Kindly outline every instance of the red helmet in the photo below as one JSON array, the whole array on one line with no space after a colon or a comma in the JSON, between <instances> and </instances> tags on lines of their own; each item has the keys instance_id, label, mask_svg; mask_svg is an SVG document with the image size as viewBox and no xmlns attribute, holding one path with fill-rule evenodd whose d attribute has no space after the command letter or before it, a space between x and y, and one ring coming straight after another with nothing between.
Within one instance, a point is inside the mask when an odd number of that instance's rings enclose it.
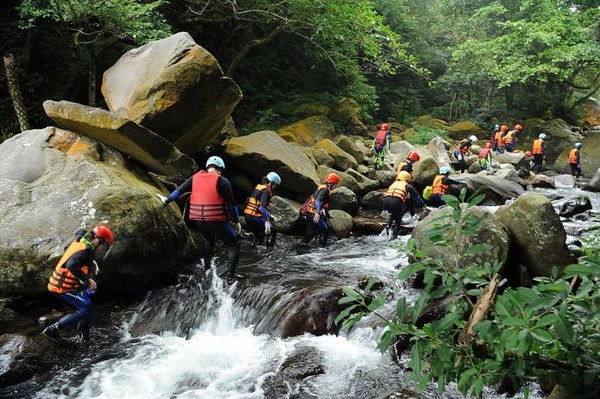
<instances>
[{"instance_id":1,"label":"red helmet","mask_svg":"<svg viewBox=\"0 0 600 399\"><path fill-rule=\"evenodd\" d=\"M329 173L326 177L325 182L328 183L338 184L341 180L340 176L335 173Z\"/></svg>"},{"instance_id":2,"label":"red helmet","mask_svg":"<svg viewBox=\"0 0 600 399\"><path fill-rule=\"evenodd\" d=\"M492 143L488 142L487 141L486 146L487 148L491 148L492 147Z\"/></svg>"},{"instance_id":3,"label":"red helmet","mask_svg":"<svg viewBox=\"0 0 600 399\"><path fill-rule=\"evenodd\" d=\"M420 160L420 157L418 153L414 151L413 151L409 153L407 158L411 160L412 162L416 162Z\"/></svg>"},{"instance_id":4,"label":"red helmet","mask_svg":"<svg viewBox=\"0 0 600 399\"><path fill-rule=\"evenodd\" d=\"M501 127L501 131L503 132L507 132L509 129L507 125L502 125Z\"/></svg>"},{"instance_id":5,"label":"red helmet","mask_svg":"<svg viewBox=\"0 0 600 399\"><path fill-rule=\"evenodd\" d=\"M384 130L388 130L389 129L389 125L386 123L382 123L380 127L380 129Z\"/></svg>"},{"instance_id":6,"label":"red helmet","mask_svg":"<svg viewBox=\"0 0 600 399\"><path fill-rule=\"evenodd\" d=\"M108 226L100 224L93 228L93 232L95 236L95 237L104 239L107 244L112 245L114 241L114 234L110 228Z\"/></svg>"},{"instance_id":7,"label":"red helmet","mask_svg":"<svg viewBox=\"0 0 600 399\"><path fill-rule=\"evenodd\" d=\"M514 130L521 131L523 129L522 125L518 124L517 123L514 127Z\"/></svg>"}]
</instances>

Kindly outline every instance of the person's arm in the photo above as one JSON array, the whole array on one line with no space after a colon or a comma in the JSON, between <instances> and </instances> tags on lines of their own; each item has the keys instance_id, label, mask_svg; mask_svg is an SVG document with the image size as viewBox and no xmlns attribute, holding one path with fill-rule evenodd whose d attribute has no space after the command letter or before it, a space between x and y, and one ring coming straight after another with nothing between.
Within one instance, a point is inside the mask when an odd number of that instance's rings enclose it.
<instances>
[{"instance_id":1,"label":"person's arm","mask_svg":"<svg viewBox=\"0 0 600 399\"><path fill-rule=\"evenodd\" d=\"M224 199L226 203L229 214L235 223L239 223L240 222L238 210L234 198L232 189L231 184L227 178L221 176L218 180L217 187L217 191Z\"/></svg>"},{"instance_id":2,"label":"person's arm","mask_svg":"<svg viewBox=\"0 0 600 399\"><path fill-rule=\"evenodd\" d=\"M192 186L192 182L193 176L188 178L185 182L178 187L172 192L164 203L166 205L175 200L183 193L190 191L191 191Z\"/></svg>"},{"instance_id":3,"label":"person's arm","mask_svg":"<svg viewBox=\"0 0 600 399\"><path fill-rule=\"evenodd\" d=\"M416 206L421 207L425 206L425 204L423 200L420 196L418 192L412 185L408 185L407 187L409 194L409 209L411 216L414 216L415 212L414 208L416 204Z\"/></svg>"},{"instance_id":4,"label":"person's arm","mask_svg":"<svg viewBox=\"0 0 600 399\"><path fill-rule=\"evenodd\" d=\"M317 213L321 213L325 204L329 201L328 194L328 190L325 188L321 188L315 197L315 207L317 211Z\"/></svg>"},{"instance_id":5,"label":"person's arm","mask_svg":"<svg viewBox=\"0 0 600 399\"><path fill-rule=\"evenodd\" d=\"M455 184L463 184L463 183L452 179L447 176L445 176L442 180L442 184L446 185Z\"/></svg>"},{"instance_id":6,"label":"person's arm","mask_svg":"<svg viewBox=\"0 0 600 399\"><path fill-rule=\"evenodd\" d=\"M81 285L85 288L89 285L90 277L83 272L82 267L87 264L89 269L93 263L93 257L91 254L91 249L86 249L74 253L66 262L64 267L66 267L79 281Z\"/></svg>"},{"instance_id":7,"label":"person's arm","mask_svg":"<svg viewBox=\"0 0 600 399\"><path fill-rule=\"evenodd\" d=\"M579 165L580 163L580 153L578 150L576 153L576 164Z\"/></svg>"},{"instance_id":8,"label":"person's arm","mask_svg":"<svg viewBox=\"0 0 600 399\"><path fill-rule=\"evenodd\" d=\"M269 221L270 219L270 211L269 213L268 208L270 201L269 189L264 189L260 194L259 200L260 204L259 208L261 213L263 216L262 220Z\"/></svg>"}]
</instances>

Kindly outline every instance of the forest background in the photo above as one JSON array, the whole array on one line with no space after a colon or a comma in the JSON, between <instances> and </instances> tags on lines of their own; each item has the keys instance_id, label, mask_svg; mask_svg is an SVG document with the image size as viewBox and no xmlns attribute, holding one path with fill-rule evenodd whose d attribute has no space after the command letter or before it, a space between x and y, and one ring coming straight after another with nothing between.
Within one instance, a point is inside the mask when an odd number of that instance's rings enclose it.
<instances>
[{"instance_id":1,"label":"forest background","mask_svg":"<svg viewBox=\"0 0 600 399\"><path fill-rule=\"evenodd\" d=\"M0 141L29 128L41 128L52 124L42 109L43 100L67 100L107 109L100 94L102 75L125 51L184 30L215 56L226 74L237 82L245 96L232 115L239 131L243 134L263 129L273 129L296 120L303 104L335 105L341 97L352 97L360 104L365 122L394 121L407 125L425 113L450 122L468 118L486 129L498 121L506 123L532 117L561 118L573 125L581 124L583 113L582 102L600 89L600 0L563 1L557 0L284 0L4 0L0 6L0 46L4 60L0 78Z\"/></svg>"}]
</instances>

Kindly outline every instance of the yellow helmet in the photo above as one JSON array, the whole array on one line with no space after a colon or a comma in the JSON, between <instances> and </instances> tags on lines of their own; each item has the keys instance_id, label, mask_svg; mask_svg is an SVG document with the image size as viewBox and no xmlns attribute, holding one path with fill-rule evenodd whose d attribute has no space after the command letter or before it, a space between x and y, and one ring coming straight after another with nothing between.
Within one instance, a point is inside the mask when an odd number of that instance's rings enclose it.
<instances>
[{"instance_id":1,"label":"yellow helmet","mask_svg":"<svg viewBox=\"0 0 600 399\"><path fill-rule=\"evenodd\" d=\"M407 182L411 180L411 176L409 172L405 171L400 171L398 174L396 179L399 180L403 181L407 181Z\"/></svg>"}]
</instances>

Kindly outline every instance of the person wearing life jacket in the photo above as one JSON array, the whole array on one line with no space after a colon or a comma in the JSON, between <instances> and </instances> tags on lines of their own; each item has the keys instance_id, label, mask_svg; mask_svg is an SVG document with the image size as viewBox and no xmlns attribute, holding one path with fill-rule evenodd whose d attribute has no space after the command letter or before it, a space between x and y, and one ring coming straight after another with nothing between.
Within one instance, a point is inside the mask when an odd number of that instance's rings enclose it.
<instances>
[{"instance_id":1,"label":"person wearing life jacket","mask_svg":"<svg viewBox=\"0 0 600 399\"><path fill-rule=\"evenodd\" d=\"M382 123L379 130L376 135L375 140L374 138L372 148L374 155L374 164L376 170L384 166L385 151L386 146L389 152L390 151L391 143L391 135L389 125L386 123Z\"/></svg>"},{"instance_id":2,"label":"person wearing life jacket","mask_svg":"<svg viewBox=\"0 0 600 399\"><path fill-rule=\"evenodd\" d=\"M454 152L454 156L457 162L452 164L462 173L462 172L466 171L467 167L465 156L470 153L470 149L471 145L477 142L477 136L472 135L467 138L462 140L458 143Z\"/></svg>"},{"instance_id":3,"label":"person wearing life jacket","mask_svg":"<svg viewBox=\"0 0 600 399\"><path fill-rule=\"evenodd\" d=\"M383 202L383 210L389 213L389 217L387 226L388 230L392 226L392 222L395 222L392 232L392 239L397 238L404 214L408 209L412 217L415 215L415 204L421 207L425 205L419 194L410 183L412 178L408 171L400 171L397 175L395 181L389 187L384 195Z\"/></svg>"},{"instance_id":4,"label":"person wearing life jacket","mask_svg":"<svg viewBox=\"0 0 600 399\"><path fill-rule=\"evenodd\" d=\"M489 141L492 145L492 147L494 151L496 150L495 145L495 139L496 133L500 132L500 126L499 124L495 124L494 129L490 132L489 137Z\"/></svg>"},{"instance_id":5,"label":"person wearing life jacket","mask_svg":"<svg viewBox=\"0 0 600 399\"><path fill-rule=\"evenodd\" d=\"M396 170L396 175L398 175L401 171L405 171L409 173L412 181L414 173L413 172L413 164L421 159L418 153L414 151L412 151L408 153L407 158L406 160L399 163Z\"/></svg>"},{"instance_id":6,"label":"person wearing life jacket","mask_svg":"<svg viewBox=\"0 0 600 399\"><path fill-rule=\"evenodd\" d=\"M327 220L330 216L328 211L331 192L334 188L341 180L340 176L335 173L329 173L326 178L323 184L319 185L313 194L305 202L300 213L305 216L307 223L307 228L305 236L303 240L304 243L310 243L315 236L320 234L319 246L326 247L329 234L329 226Z\"/></svg>"},{"instance_id":7,"label":"person wearing life jacket","mask_svg":"<svg viewBox=\"0 0 600 399\"><path fill-rule=\"evenodd\" d=\"M451 184L464 184L448 177L451 171L449 166L443 166L439 168L439 173L434 179L432 186L432 192L429 199L430 204L435 207L439 207L447 204L441 197L446 194Z\"/></svg>"},{"instance_id":8,"label":"person wearing life jacket","mask_svg":"<svg viewBox=\"0 0 600 399\"><path fill-rule=\"evenodd\" d=\"M568 162L570 166L571 170L571 174L577 178L581 177L580 158L580 150L582 146L582 143L578 142L574 144L574 148L570 150L568 157Z\"/></svg>"},{"instance_id":9,"label":"person wearing life jacket","mask_svg":"<svg viewBox=\"0 0 600 399\"><path fill-rule=\"evenodd\" d=\"M262 245L267 236L267 247L272 248L274 245L276 236L274 223L271 220L269 209L273 191L276 187L281 185L281 178L276 172L269 172L254 189L246 201L244 212L244 216L248 229L254 234L254 245Z\"/></svg>"},{"instance_id":10,"label":"person wearing life jacket","mask_svg":"<svg viewBox=\"0 0 600 399\"><path fill-rule=\"evenodd\" d=\"M239 236L241 232L241 226L238 211L236 206L230 181L222 175L225 165L223 160L217 156L210 156L206 163L206 170L201 170L190 177L181 185L174 190L164 202L165 206L178 198L184 193L191 192L189 206L189 219L195 222L205 242L205 252L203 258L205 271L210 269L217 241L221 241L228 247L228 274L227 283L231 284L235 281L237 264L239 259Z\"/></svg>"},{"instance_id":11,"label":"person wearing life jacket","mask_svg":"<svg viewBox=\"0 0 600 399\"><path fill-rule=\"evenodd\" d=\"M88 233L82 234L76 234L75 240L68 246L55 268L50 277L47 286L48 291L73 307L75 311L64 316L57 322L45 328L41 333L56 342L61 344L66 343L58 332L72 325L77 325L76 339L80 341L88 341L93 315L90 295L96 291L97 284L94 278L98 271L97 264L95 258L97 250L106 250L114 243L114 233L107 225L99 224Z\"/></svg>"},{"instance_id":12,"label":"person wearing life jacket","mask_svg":"<svg viewBox=\"0 0 600 399\"><path fill-rule=\"evenodd\" d=\"M516 147L517 139L518 134L522 131L523 127L519 124L516 124L513 129L513 130L508 131L504 137L504 141L505 149L508 152L512 152L514 151Z\"/></svg>"},{"instance_id":13,"label":"person wearing life jacket","mask_svg":"<svg viewBox=\"0 0 600 399\"><path fill-rule=\"evenodd\" d=\"M478 155L479 162L482 170L491 170L492 154L492 143L488 142L485 146L480 152Z\"/></svg>"},{"instance_id":14,"label":"person wearing life jacket","mask_svg":"<svg viewBox=\"0 0 600 399\"><path fill-rule=\"evenodd\" d=\"M545 141L548 136L544 133L539 133L538 139L534 140L532 150L533 160L532 171L537 174L542 171L542 165L544 160L545 154Z\"/></svg>"},{"instance_id":15,"label":"person wearing life jacket","mask_svg":"<svg viewBox=\"0 0 600 399\"><path fill-rule=\"evenodd\" d=\"M499 132L497 132L494 138L495 147L498 154L500 154L504 153L505 149L505 143L504 138L507 133L509 129L507 125L502 125Z\"/></svg>"}]
</instances>

